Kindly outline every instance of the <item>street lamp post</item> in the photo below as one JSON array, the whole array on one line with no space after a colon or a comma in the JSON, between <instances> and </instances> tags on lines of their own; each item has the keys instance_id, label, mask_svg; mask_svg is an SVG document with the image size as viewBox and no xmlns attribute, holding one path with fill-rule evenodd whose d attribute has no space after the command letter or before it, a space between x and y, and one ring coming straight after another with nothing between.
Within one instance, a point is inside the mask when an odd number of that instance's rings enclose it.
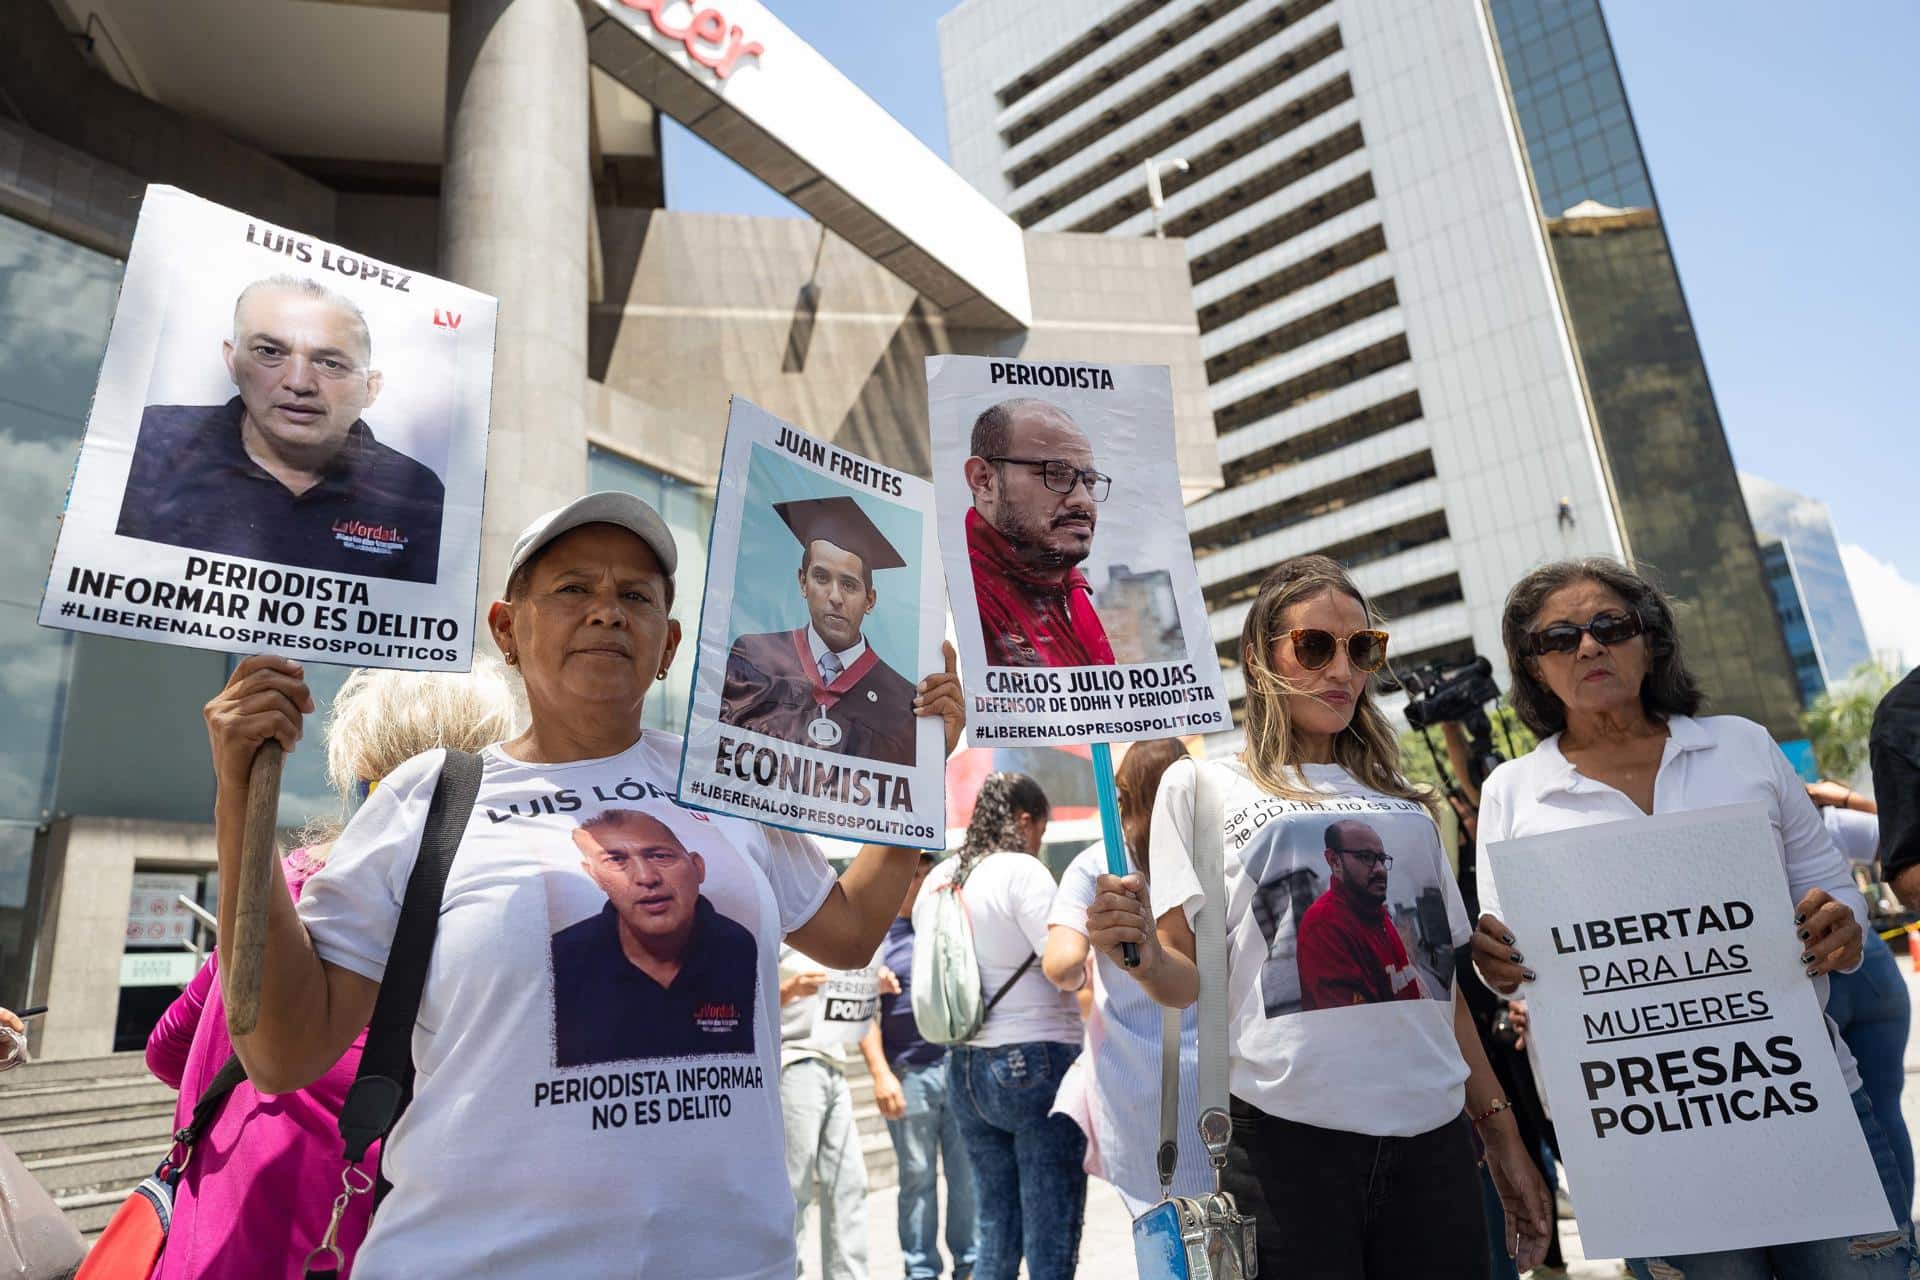
<instances>
[{"instance_id":1,"label":"street lamp post","mask_svg":"<svg viewBox=\"0 0 1920 1280\"><path fill-rule=\"evenodd\" d=\"M1189 162L1178 156L1162 159L1150 159L1143 161L1153 222L1153 234L1155 238L1164 238L1162 214L1164 201L1161 177L1162 168L1169 168L1184 173L1190 170Z\"/></svg>"}]
</instances>

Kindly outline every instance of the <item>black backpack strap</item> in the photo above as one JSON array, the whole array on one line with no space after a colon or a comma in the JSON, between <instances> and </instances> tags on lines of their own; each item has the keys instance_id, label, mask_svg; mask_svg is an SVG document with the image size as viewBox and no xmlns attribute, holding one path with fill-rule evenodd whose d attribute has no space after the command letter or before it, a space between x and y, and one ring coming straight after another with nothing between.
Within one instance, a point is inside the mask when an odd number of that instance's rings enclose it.
<instances>
[{"instance_id":1,"label":"black backpack strap","mask_svg":"<svg viewBox=\"0 0 1920 1280\"><path fill-rule=\"evenodd\" d=\"M338 1117L346 1160L357 1165L370 1146L390 1131L411 1099L414 1070L411 1041L434 944L447 877L473 809L484 769L481 756L449 748L425 820L419 852L408 882L356 1077Z\"/></svg>"},{"instance_id":2,"label":"black backpack strap","mask_svg":"<svg viewBox=\"0 0 1920 1280\"><path fill-rule=\"evenodd\" d=\"M981 1025L983 1027L992 1010L1010 990L1019 979L1034 965L1039 958L1037 954L1031 953L1026 959L996 992L982 1010Z\"/></svg>"},{"instance_id":3,"label":"black backpack strap","mask_svg":"<svg viewBox=\"0 0 1920 1280\"><path fill-rule=\"evenodd\" d=\"M189 1149L198 1141L219 1111L231 1091L246 1078L245 1070L236 1053L231 1055L208 1084L196 1102L188 1122L174 1134L174 1142Z\"/></svg>"}]
</instances>

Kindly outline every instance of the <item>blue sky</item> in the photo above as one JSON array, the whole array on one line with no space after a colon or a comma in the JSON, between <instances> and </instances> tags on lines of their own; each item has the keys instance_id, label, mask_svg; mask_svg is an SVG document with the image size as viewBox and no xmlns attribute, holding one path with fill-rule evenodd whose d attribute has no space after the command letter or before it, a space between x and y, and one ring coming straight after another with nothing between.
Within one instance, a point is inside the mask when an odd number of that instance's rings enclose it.
<instances>
[{"instance_id":1,"label":"blue sky","mask_svg":"<svg viewBox=\"0 0 1920 1280\"><path fill-rule=\"evenodd\" d=\"M1920 547L1913 510L1920 497L1920 417L1904 369L1920 365L1920 238L1910 223L1920 204L1920 83L1909 57L1920 44L1920 6L1905 0L1854 0L1840 12L1813 5L1755 7L1730 0L1602 0L1630 100L1737 466L1828 502L1871 641L1920 661ZM953 0L892 0L881 23L870 0L771 0L780 17L933 149L947 154L935 22ZM686 210L798 216L798 210L669 121L666 149L668 203Z\"/></svg>"}]
</instances>

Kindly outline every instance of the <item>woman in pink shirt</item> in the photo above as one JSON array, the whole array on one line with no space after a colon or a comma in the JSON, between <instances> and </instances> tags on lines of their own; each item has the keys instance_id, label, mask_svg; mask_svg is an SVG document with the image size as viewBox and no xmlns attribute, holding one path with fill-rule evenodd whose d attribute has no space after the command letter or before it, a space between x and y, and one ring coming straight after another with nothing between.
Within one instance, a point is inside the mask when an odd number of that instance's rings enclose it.
<instances>
[{"instance_id":1,"label":"woman in pink shirt","mask_svg":"<svg viewBox=\"0 0 1920 1280\"><path fill-rule=\"evenodd\" d=\"M358 1069L364 1032L326 1074L305 1089L278 1095L260 1093L244 1081L234 1088L197 1144L178 1185L167 1243L153 1274L155 1280L256 1280L300 1274L305 1254L324 1233L343 1168L337 1114ZM514 698L499 664L477 657L472 675L359 670L350 676L334 699L326 730L329 779L344 798L365 789L413 755L440 746L475 751L511 732ZM216 958L212 957L163 1016L149 1038L146 1056L152 1074L180 1091L174 1127L187 1124L198 1099L232 1054ZM323 867L332 842L330 832L293 851L282 861L288 886L296 900L308 880ZM345 1258L344 1278L369 1224L372 1197L356 1197L340 1226L338 1241Z\"/></svg>"}]
</instances>

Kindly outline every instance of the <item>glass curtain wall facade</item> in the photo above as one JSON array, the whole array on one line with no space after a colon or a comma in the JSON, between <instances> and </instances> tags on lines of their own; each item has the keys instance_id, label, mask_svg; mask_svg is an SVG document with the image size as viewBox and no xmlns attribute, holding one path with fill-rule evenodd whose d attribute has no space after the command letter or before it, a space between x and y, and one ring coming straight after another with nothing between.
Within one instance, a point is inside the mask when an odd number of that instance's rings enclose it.
<instances>
[{"instance_id":1,"label":"glass curtain wall facade","mask_svg":"<svg viewBox=\"0 0 1920 1280\"><path fill-rule=\"evenodd\" d=\"M0 778L0 1005L19 1001L24 989L39 829L53 803L61 754L64 713L75 648L71 634L41 629L35 621L56 529L116 298L122 262L0 216L0 447L9 461L0 471L0 517L11 552L0 562Z\"/></svg>"},{"instance_id":2,"label":"glass curtain wall facade","mask_svg":"<svg viewBox=\"0 0 1920 1280\"><path fill-rule=\"evenodd\" d=\"M1778 736L1797 737L1798 689L1668 239L1664 230L1598 0L1487 0L1505 72L1624 536L1632 556L1680 600L1688 657L1717 707L1762 721Z\"/></svg>"},{"instance_id":3,"label":"glass curtain wall facade","mask_svg":"<svg viewBox=\"0 0 1920 1280\"><path fill-rule=\"evenodd\" d=\"M1761 555L1773 596L1775 609L1792 661L1803 704L1809 705L1826 690L1828 681L1818 641L1810 622L1792 550L1777 538L1761 542Z\"/></svg>"},{"instance_id":4,"label":"glass curtain wall facade","mask_svg":"<svg viewBox=\"0 0 1920 1280\"><path fill-rule=\"evenodd\" d=\"M1741 475L1740 482L1756 533L1763 539L1777 539L1790 550L1800 596L1810 628L1820 649L1828 682L1843 680L1874 659L1842 559L1830 511L1825 503L1751 475Z\"/></svg>"}]
</instances>

